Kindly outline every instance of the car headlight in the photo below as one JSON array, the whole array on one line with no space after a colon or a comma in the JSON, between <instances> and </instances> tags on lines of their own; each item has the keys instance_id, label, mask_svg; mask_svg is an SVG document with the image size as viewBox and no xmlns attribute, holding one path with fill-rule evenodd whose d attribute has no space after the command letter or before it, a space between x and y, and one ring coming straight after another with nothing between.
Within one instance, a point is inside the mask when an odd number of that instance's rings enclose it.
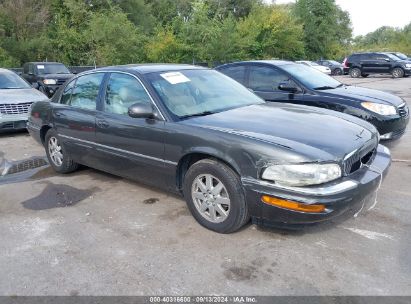
<instances>
[{"instance_id":1,"label":"car headlight","mask_svg":"<svg viewBox=\"0 0 411 304\"><path fill-rule=\"evenodd\" d=\"M54 79L44 79L43 82L44 84L49 85L54 85L56 84L56 80Z\"/></svg>"},{"instance_id":2,"label":"car headlight","mask_svg":"<svg viewBox=\"0 0 411 304\"><path fill-rule=\"evenodd\" d=\"M362 102L361 105L365 108L373 112L377 113L381 115L394 115L397 113L395 107L390 105L386 105L378 103L368 102Z\"/></svg>"},{"instance_id":3,"label":"car headlight","mask_svg":"<svg viewBox=\"0 0 411 304\"><path fill-rule=\"evenodd\" d=\"M411 63L407 63L406 65L405 63L406 68L411 68Z\"/></svg>"},{"instance_id":4,"label":"car headlight","mask_svg":"<svg viewBox=\"0 0 411 304\"><path fill-rule=\"evenodd\" d=\"M337 164L329 163L331 164L304 164L282 165L273 165L266 168L263 172L262 177L263 179L273 181L279 184L290 186L303 186L321 184L334 180L342 176L341 167Z\"/></svg>"}]
</instances>

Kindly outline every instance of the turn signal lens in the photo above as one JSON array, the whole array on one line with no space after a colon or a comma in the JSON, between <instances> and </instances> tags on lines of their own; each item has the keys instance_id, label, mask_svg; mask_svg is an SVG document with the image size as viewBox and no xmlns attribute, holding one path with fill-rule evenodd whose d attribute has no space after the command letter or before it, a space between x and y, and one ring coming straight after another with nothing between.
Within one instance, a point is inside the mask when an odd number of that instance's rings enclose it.
<instances>
[{"instance_id":1,"label":"turn signal lens","mask_svg":"<svg viewBox=\"0 0 411 304\"><path fill-rule=\"evenodd\" d=\"M281 199L265 195L263 196L262 197L262 201L267 204L277 206L283 208L292 210L297 211L312 213L319 213L324 212L326 206L318 204L309 205L295 202Z\"/></svg>"}]
</instances>

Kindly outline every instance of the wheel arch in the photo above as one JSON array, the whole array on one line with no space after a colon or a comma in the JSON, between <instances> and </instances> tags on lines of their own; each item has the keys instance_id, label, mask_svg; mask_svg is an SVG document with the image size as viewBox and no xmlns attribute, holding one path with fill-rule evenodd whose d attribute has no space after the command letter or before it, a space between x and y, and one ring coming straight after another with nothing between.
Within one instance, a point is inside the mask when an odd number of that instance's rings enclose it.
<instances>
[{"instance_id":1,"label":"wheel arch","mask_svg":"<svg viewBox=\"0 0 411 304\"><path fill-rule=\"evenodd\" d=\"M48 125L43 125L40 130L40 138L43 145L44 147L45 142L45 138L47 133L51 128L52 130L52 126Z\"/></svg>"},{"instance_id":2,"label":"wheel arch","mask_svg":"<svg viewBox=\"0 0 411 304\"><path fill-rule=\"evenodd\" d=\"M203 159L213 159L222 163L226 165L236 173L240 178L241 174L240 168L237 164L232 158L224 156L223 154L213 149L197 149L190 151L183 155L180 159L177 165L176 172L176 185L178 190L181 191L185 175L191 165Z\"/></svg>"}]
</instances>

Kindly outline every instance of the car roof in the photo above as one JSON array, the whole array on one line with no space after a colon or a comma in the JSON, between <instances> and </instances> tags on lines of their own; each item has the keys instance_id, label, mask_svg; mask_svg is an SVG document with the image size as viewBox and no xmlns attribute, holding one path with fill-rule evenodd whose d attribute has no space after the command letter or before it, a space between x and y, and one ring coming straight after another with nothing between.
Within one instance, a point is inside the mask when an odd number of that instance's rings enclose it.
<instances>
[{"instance_id":1,"label":"car roof","mask_svg":"<svg viewBox=\"0 0 411 304\"><path fill-rule=\"evenodd\" d=\"M43 65L56 64L61 64L65 65L63 63L59 62L28 62L25 64L39 64Z\"/></svg>"},{"instance_id":2,"label":"car roof","mask_svg":"<svg viewBox=\"0 0 411 304\"><path fill-rule=\"evenodd\" d=\"M158 72L168 72L172 71L191 70L195 69L196 70L205 70L209 68L199 66L184 64L167 64L159 63L157 64L135 64L125 65L113 66L96 69L98 71L118 70L119 71L129 71L136 72L140 74L144 74Z\"/></svg>"},{"instance_id":3,"label":"car roof","mask_svg":"<svg viewBox=\"0 0 411 304\"><path fill-rule=\"evenodd\" d=\"M225 66L229 66L234 65L243 64L260 63L272 65L276 66L280 66L290 64L295 64L294 62L285 60L252 60L248 61L242 61L224 64L217 67L215 68L221 68Z\"/></svg>"}]
</instances>

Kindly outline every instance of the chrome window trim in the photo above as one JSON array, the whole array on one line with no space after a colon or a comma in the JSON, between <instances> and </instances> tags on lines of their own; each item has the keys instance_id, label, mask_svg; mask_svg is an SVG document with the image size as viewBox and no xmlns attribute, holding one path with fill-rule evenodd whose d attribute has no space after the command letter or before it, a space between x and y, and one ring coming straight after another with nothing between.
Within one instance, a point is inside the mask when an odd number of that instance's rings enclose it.
<instances>
[{"instance_id":1,"label":"chrome window trim","mask_svg":"<svg viewBox=\"0 0 411 304\"><path fill-rule=\"evenodd\" d=\"M99 147L110 149L115 151L124 153L144 158L148 159L167 163L175 166L179 163L171 161L154 157L138 153L109 146L81 139L73 137L60 134L58 134L58 136L64 138L80 142L86 144L90 144Z\"/></svg>"}]
</instances>

